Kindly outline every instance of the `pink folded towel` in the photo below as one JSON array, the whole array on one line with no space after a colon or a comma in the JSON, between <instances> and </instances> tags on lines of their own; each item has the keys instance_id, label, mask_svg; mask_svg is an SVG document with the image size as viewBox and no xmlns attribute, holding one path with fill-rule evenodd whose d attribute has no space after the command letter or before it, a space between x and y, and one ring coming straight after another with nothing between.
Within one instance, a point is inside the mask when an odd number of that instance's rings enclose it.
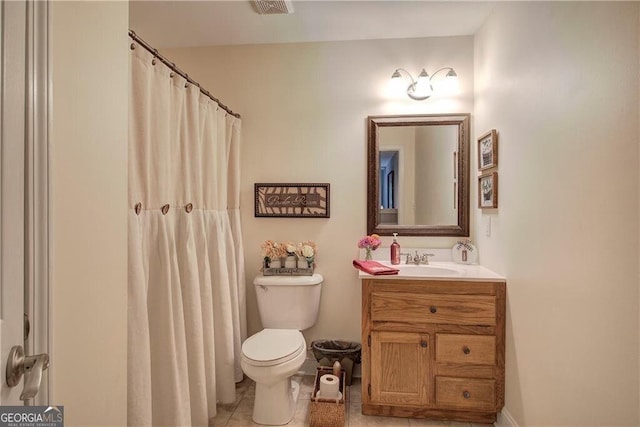
<instances>
[{"instance_id":1,"label":"pink folded towel","mask_svg":"<svg viewBox=\"0 0 640 427\"><path fill-rule=\"evenodd\" d=\"M353 260L353 266L358 269L366 273L373 275L394 275L399 273L399 269L388 267L376 261Z\"/></svg>"}]
</instances>

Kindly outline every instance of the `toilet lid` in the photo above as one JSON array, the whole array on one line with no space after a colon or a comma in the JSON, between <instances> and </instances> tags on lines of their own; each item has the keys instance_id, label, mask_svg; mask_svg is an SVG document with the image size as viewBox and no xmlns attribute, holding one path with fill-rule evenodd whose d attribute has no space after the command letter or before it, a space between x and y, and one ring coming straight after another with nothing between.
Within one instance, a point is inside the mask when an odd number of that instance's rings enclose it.
<instances>
[{"instance_id":1,"label":"toilet lid","mask_svg":"<svg viewBox=\"0 0 640 427\"><path fill-rule=\"evenodd\" d=\"M250 337L242 344L242 351L243 355L251 364L259 366L273 365L286 362L300 354L305 348L305 341L303 336L298 330L290 329L265 329Z\"/></svg>"}]
</instances>

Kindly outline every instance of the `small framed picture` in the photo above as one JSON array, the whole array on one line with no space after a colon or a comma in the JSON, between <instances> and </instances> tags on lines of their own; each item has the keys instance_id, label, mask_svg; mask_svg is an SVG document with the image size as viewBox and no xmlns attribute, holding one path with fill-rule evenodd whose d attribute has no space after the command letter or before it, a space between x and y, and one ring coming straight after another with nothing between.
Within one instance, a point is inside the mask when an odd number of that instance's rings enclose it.
<instances>
[{"instance_id":1,"label":"small framed picture","mask_svg":"<svg viewBox=\"0 0 640 427\"><path fill-rule=\"evenodd\" d=\"M498 163L498 148L497 133L495 129L492 130L484 134L478 138L478 169L483 170L496 167Z\"/></svg>"},{"instance_id":2,"label":"small framed picture","mask_svg":"<svg viewBox=\"0 0 640 427\"><path fill-rule=\"evenodd\" d=\"M478 207L483 209L488 208L498 208L498 172L492 172L490 173L484 174L478 177Z\"/></svg>"}]
</instances>

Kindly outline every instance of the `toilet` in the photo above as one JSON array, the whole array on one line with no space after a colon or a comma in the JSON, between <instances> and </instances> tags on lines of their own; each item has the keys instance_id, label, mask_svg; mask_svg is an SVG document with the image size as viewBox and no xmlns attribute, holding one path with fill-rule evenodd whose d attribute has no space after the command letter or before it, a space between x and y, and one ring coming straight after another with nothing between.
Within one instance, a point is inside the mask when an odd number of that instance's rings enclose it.
<instances>
[{"instance_id":1,"label":"toilet","mask_svg":"<svg viewBox=\"0 0 640 427\"><path fill-rule=\"evenodd\" d=\"M241 366L245 374L256 383L253 417L255 423L266 425L285 425L293 419L300 386L290 379L300 369L306 358L306 343L301 331L309 328L315 324L318 316L321 287L323 278L319 273L311 276L257 276L254 280L260 316L264 329L245 340L242 346Z\"/></svg>"}]
</instances>

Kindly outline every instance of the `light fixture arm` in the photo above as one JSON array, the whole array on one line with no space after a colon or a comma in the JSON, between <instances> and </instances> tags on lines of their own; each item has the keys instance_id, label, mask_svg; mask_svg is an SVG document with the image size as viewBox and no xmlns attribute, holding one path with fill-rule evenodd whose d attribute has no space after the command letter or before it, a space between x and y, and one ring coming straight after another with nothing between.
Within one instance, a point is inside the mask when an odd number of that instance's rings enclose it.
<instances>
[{"instance_id":1,"label":"light fixture arm","mask_svg":"<svg viewBox=\"0 0 640 427\"><path fill-rule=\"evenodd\" d=\"M394 75L391 76L394 77L396 73L400 76L400 71L401 71L407 74L411 81L411 84L414 84L415 82L410 72L409 73L406 69L400 68L399 68L395 70Z\"/></svg>"},{"instance_id":2,"label":"light fixture arm","mask_svg":"<svg viewBox=\"0 0 640 427\"><path fill-rule=\"evenodd\" d=\"M402 68L398 68L393 72L392 78L401 78L402 76L400 72L401 71L407 74L411 82L408 86L406 90L407 95L411 98L415 100L424 100L428 99L431 95L431 90L428 95L416 95L415 92L416 87L420 78L428 78L428 84L431 88L430 79L425 69L423 69L418 77L418 79L414 79L411 74L407 70Z\"/></svg>"},{"instance_id":3,"label":"light fixture arm","mask_svg":"<svg viewBox=\"0 0 640 427\"><path fill-rule=\"evenodd\" d=\"M430 77L424 68L423 68L417 79L414 79L410 72L402 68L397 68L392 75L392 79L401 79L402 77L401 71L409 77L411 83L408 86L406 90L407 95L412 99L417 100L425 100L431 97L433 90L431 83L435 75L443 71L448 71L446 77L452 77L457 78L457 75L455 71L452 67L443 67L434 72ZM419 84L426 90L416 90ZM421 92L421 94L417 94L417 92Z\"/></svg>"}]
</instances>

